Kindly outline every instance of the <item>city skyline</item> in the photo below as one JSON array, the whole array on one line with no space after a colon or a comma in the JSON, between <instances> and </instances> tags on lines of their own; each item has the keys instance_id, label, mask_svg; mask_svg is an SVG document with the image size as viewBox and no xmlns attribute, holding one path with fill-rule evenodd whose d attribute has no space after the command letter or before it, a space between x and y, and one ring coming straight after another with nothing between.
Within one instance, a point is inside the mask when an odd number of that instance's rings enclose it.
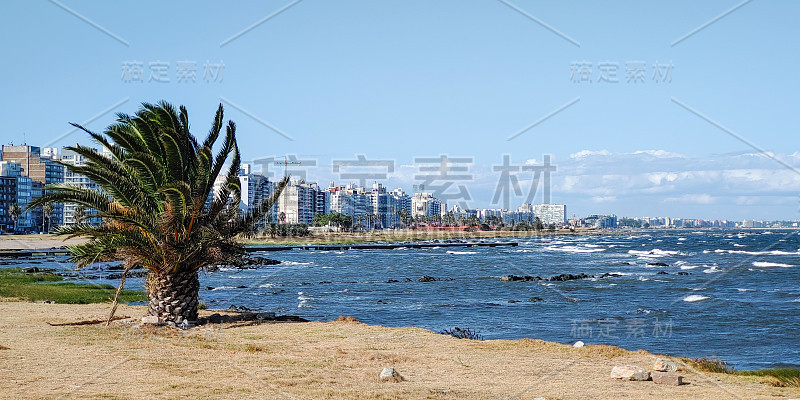
<instances>
[{"instance_id":1,"label":"city skyline","mask_svg":"<svg viewBox=\"0 0 800 400\"><path fill-rule=\"evenodd\" d=\"M25 41L7 40L1 46L10 61L0 65L3 87L16 98L0 111L5 126L4 143L28 143L47 147L73 144L81 135L66 123L78 122L97 132L113 122L115 112L133 113L141 102L167 101L187 105L194 127L205 128L219 102L225 106L226 118L237 122L243 161L290 154L317 164L306 171L322 183L336 177L333 160L356 160L358 156L395 162L383 185L409 188L418 183L416 158L452 157L471 158L469 189L472 207L491 208L504 155L516 166L541 164L543 155L552 155L552 199L570 205L570 214L664 215L721 219L797 219L800 188L800 148L789 138L800 126L793 112L800 77L774 72L774 59L792 65L797 56L788 51L800 30L793 21L800 4L732 1L675 2L654 12L648 7L633 8L625 3L498 1L374 3L273 0L240 4L236 9L181 3L160 4L158 14L145 7L131 7L123 14L113 5L101 3L21 2L0 4L9 21L0 28L6 37L26 37ZM521 191L526 192L532 176L519 176ZM134 21L151 20L147 30ZM27 24L33 15L40 24ZM176 22L169 15L184 15Z\"/></svg>"}]
</instances>

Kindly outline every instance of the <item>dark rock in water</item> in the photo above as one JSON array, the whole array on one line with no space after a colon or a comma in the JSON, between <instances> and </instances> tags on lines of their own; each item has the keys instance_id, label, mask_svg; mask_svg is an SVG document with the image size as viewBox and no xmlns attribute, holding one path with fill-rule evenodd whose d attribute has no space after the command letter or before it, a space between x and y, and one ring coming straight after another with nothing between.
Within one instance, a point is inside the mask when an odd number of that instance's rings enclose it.
<instances>
[{"instance_id":1,"label":"dark rock in water","mask_svg":"<svg viewBox=\"0 0 800 400\"><path fill-rule=\"evenodd\" d=\"M271 312L242 312L236 315L222 315L218 313L215 313L209 316L198 320L198 324L219 323L227 323L247 321L270 321L293 322L309 322L306 320L297 316L276 316L276 314Z\"/></svg>"},{"instance_id":2,"label":"dark rock in water","mask_svg":"<svg viewBox=\"0 0 800 400\"><path fill-rule=\"evenodd\" d=\"M214 287L208 286L207 285L206 290L211 291L215 289Z\"/></svg>"},{"instance_id":3,"label":"dark rock in water","mask_svg":"<svg viewBox=\"0 0 800 400\"><path fill-rule=\"evenodd\" d=\"M572 280L583 279L593 277L585 274L586 273L582 273L577 275L569 274L563 274L551 277L546 280L550 281L567 281Z\"/></svg>"},{"instance_id":4,"label":"dark rock in water","mask_svg":"<svg viewBox=\"0 0 800 400\"><path fill-rule=\"evenodd\" d=\"M236 267L251 266L261 266L276 265L281 263L280 261L272 259L262 257L254 256L246 257L240 260L240 262L235 265Z\"/></svg>"},{"instance_id":5,"label":"dark rock in water","mask_svg":"<svg viewBox=\"0 0 800 400\"><path fill-rule=\"evenodd\" d=\"M419 282L429 282L436 281L436 278L429 276L425 275L418 279Z\"/></svg>"},{"instance_id":6,"label":"dark rock in water","mask_svg":"<svg viewBox=\"0 0 800 400\"><path fill-rule=\"evenodd\" d=\"M604 274L597 275L596 278L617 277L623 276L623 275L616 273L602 273Z\"/></svg>"},{"instance_id":7,"label":"dark rock in water","mask_svg":"<svg viewBox=\"0 0 800 400\"><path fill-rule=\"evenodd\" d=\"M244 306L239 306L231 305L228 310L229 311L243 313L247 312L251 312L254 311Z\"/></svg>"},{"instance_id":8,"label":"dark rock in water","mask_svg":"<svg viewBox=\"0 0 800 400\"><path fill-rule=\"evenodd\" d=\"M143 270L132 271L134 270L127 272L126 278L142 278L147 276L148 272L149 271ZM111 280L121 279L122 275L122 273L110 273L107 277L107 279L113 279Z\"/></svg>"},{"instance_id":9,"label":"dark rock in water","mask_svg":"<svg viewBox=\"0 0 800 400\"><path fill-rule=\"evenodd\" d=\"M660 266L665 267L669 266L668 264L661 262L652 262L647 264L647 265L652 266Z\"/></svg>"},{"instance_id":10,"label":"dark rock in water","mask_svg":"<svg viewBox=\"0 0 800 400\"><path fill-rule=\"evenodd\" d=\"M378 304L389 304L386 301L382 300L380 300L380 299L375 302Z\"/></svg>"},{"instance_id":11,"label":"dark rock in water","mask_svg":"<svg viewBox=\"0 0 800 400\"><path fill-rule=\"evenodd\" d=\"M40 272L40 269L37 267L25 267L20 270L24 273L33 273Z\"/></svg>"},{"instance_id":12,"label":"dark rock in water","mask_svg":"<svg viewBox=\"0 0 800 400\"><path fill-rule=\"evenodd\" d=\"M574 297L566 297L566 300L569 302L574 303L578 303L580 300Z\"/></svg>"},{"instance_id":13,"label":"dark rock in water","mask_svg":"<svg viewBox=\"0 0 800 400\"><path fill-rule=\"evenodd\" d=\"M665 271L660 271L656 274L659 275L666 275L669 273Z\"/></svg>"},{"instance_id":14,"label":"dark rock in water","mask_svg":"<svg viewBox=\"0 0 800 400\"><path fill-rule=\"evenodd\" d=\"M677 271L677 275L691 275L691 273L682 271L678 272Z\"/></svg>"},{"instance_id":15,"label":"dark rock in water","mask_svg":"<svg viewBox=\"0 0 800 400\"><path fill-rule=\"evenodd\" d=\"M499 280L508 282L515 281L565 281L581 279L593 278L595 276L584 274L586 273L581 273L577 275L569 274L563 274L547 278L543 278L538 276L530 276L528 275L524 276L510 275L502 276ZM615 274L604 274L598 277L613 276L618 276Z\"/></svg>"},{"instance_id":16,"label":"dark rock in water","mask_svg":"<svg viewBox=\"0 0 800 400\"><path fill-rule=\"evenodd\" d=\"M390 279L385 282L387 283L398 283L399 281L394 279Z\"/></svg>"},{"instance_id":17,"label":"dark rock in water","mask_svg":"<svg viewBox=\"0 0 800 400\"><path fill-rule=\"evenodd\" d=\"M330 284L333 282L327 281L323 281L319 282L319 284Z\"/></svg>"},{"instance_id":18,"label":"dark rock in water","mask_svg":"<svg viewBox=\"0 0 800 400\"><path fill-rule=\"evenodd\" d=\"M518 300L508 300L508 303L517 303L521 301Z\"/></svg>"},{"instance_id":19,"label":"dark rock in water","mask_svg":"<svg viewBox=\"0 0 800 400\"><path fill-rule=\"evenodd\" d=\"M536 302L543 301L543 299L539 297L534 296L529 298L528 301L532 302Z\"/></svg>"},{"instance_id":20,"label":"dark rock in water","mask_svg":"<svg viewBox=\"0 0 800 400\"><path fill-rule=\"evenodd\" d=\"M501 277L501 281L537 281L542 280L542 278L537 276L527 276L508 275Z\"/></svg>"},{"instance_id":21,"label":"dark rock in water","mask_svg":"<svg viewBox=\"0 0 800 400\"><path fill-rule=\"evenodd\" d=\"M236 287L239 289L241 289L248 288L248 287L244 285L240 285Z\"/></svg>"}]
</instances>

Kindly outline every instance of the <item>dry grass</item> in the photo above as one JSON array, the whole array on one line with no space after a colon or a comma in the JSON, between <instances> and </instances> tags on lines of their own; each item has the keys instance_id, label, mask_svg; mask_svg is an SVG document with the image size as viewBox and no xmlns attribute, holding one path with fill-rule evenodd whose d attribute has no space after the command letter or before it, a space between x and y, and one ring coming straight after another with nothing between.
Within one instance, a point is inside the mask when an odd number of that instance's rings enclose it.
<instances>
[{"instance_id":1,"label":"dry grass","mask_svg":"<svg viewBox=\"0 0 800 400\"><path fill-rule=\"evenodd\" d=\"M165 328L141 328L134 320L113 322L112 326L48 326L46 321L59 323L101 318L109 311L107 305L73 305L2 302L0 306L0 337L9 348L1 352L0 370L7 371L0 380L0 398L156 398L397 399L528 399L540 396L550 399L594 398L648 399L741 398L773 399L777 397L800 397L800 389L775 387L757 382L760 378L702 372L688 365L682 373L689 385L677 387L658 386L651 382L623 382L608 378L613 365L631 364L649 367L655 356L646 352L631 352L611 346L589 345L583 348L532 339L475 341L458 339L417 328L388 328L357 323L352 317L329 323L266 323L247 326L226 324L200 327L187 331ZM377 379L382 367L392 366L406 379L401 383L384 383ZM144 308L121 306L120 315L142 316Z\"/></svg>"}]
</instances>

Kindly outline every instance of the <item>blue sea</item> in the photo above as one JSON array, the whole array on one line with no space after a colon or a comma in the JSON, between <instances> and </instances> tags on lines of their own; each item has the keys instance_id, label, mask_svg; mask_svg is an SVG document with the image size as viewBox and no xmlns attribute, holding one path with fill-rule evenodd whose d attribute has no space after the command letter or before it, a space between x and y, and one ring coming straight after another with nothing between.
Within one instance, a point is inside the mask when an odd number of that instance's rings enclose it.
<instances>
[{"instance_id":1,"label":"blue sea","mask_svg":"<svg viewBox=\"0 0 800 400\"><path fill-rule=\"evenodd\" d=\"M537 338L564 343L610 344L633 350L640 349L677 356L722 358L741 370L783 366L800 366L800 349L796 344L800 329L800 234L796 231L701 231L680 230L588 236L558 236L496 240L519 242L517 247L447 247L333 251L301 250L255 253L283 263L251 269L221 268L215 272L201 272L201 300L211 308L227 309L231 305L325 321L346 314L366 323L390 326L416 326L436 331L455 327L470 328L487 339ZM7 266L30 265L62 269L73 269L64 256L0 261ZM566 273L609 276L567 281L501 281L504 275L548 277ZM111 272L91 269L72 279L114 284L118 281L103 279ZM127 288L143 287L142 279L128 279ZM419 282L422 276L435 277L435 281Z\"/></svg>"}]
</instances>

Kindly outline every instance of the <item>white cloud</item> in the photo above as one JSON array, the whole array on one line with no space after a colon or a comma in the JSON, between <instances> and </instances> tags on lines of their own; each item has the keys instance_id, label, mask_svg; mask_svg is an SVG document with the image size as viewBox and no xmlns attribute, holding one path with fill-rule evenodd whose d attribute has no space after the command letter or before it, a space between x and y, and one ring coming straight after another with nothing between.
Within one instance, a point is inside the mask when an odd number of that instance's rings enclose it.
<instances>
[{"instance_id":1,"label":"white cloud","mask_svg":"<svg viewBox=\"0 0 800 400\"><path fill-rule=\"evenodd\" d=\"M663 150L640 150L632 153L635 155L639 155L641 154L648 155L659 158L685 158L685 156L678 153L670 152Z\"/></svg>"},{"instance_id":2,"label":"white cloud","mask_svg":"<svg viewBox=\"0 0 800 400\"><path fill-rule=\"evenodd\" d=\"M595 151L589 150L582 150L578 152L572 154L571 153L569 157L573 159L580 159L588 157L597 156L607 156L612 154L606 150Z\"/></svg>"},{"instance_id":3,"label":"white cloud","mask_svg":"<svg viewBox=\"0 0 800 400\"><path fill-rule=\"evenodd\" d=\"M615 196L595 196L591 198L594 203L604 203L616 201L617 197Z\"/></svg>"},{"instance_id":4,"label":"white cloud","mask_svg":"<svg viewBox=\"0 0 800 400\"><path fill-rule=\"evenodd\" d=\"M664 199L664 202L672 202L692 204L712 204L716 202L716 198L708 194L704 193L702 194L685 194L681 196L675 197L669 197Z\"/></svg>"}]
</instances>

